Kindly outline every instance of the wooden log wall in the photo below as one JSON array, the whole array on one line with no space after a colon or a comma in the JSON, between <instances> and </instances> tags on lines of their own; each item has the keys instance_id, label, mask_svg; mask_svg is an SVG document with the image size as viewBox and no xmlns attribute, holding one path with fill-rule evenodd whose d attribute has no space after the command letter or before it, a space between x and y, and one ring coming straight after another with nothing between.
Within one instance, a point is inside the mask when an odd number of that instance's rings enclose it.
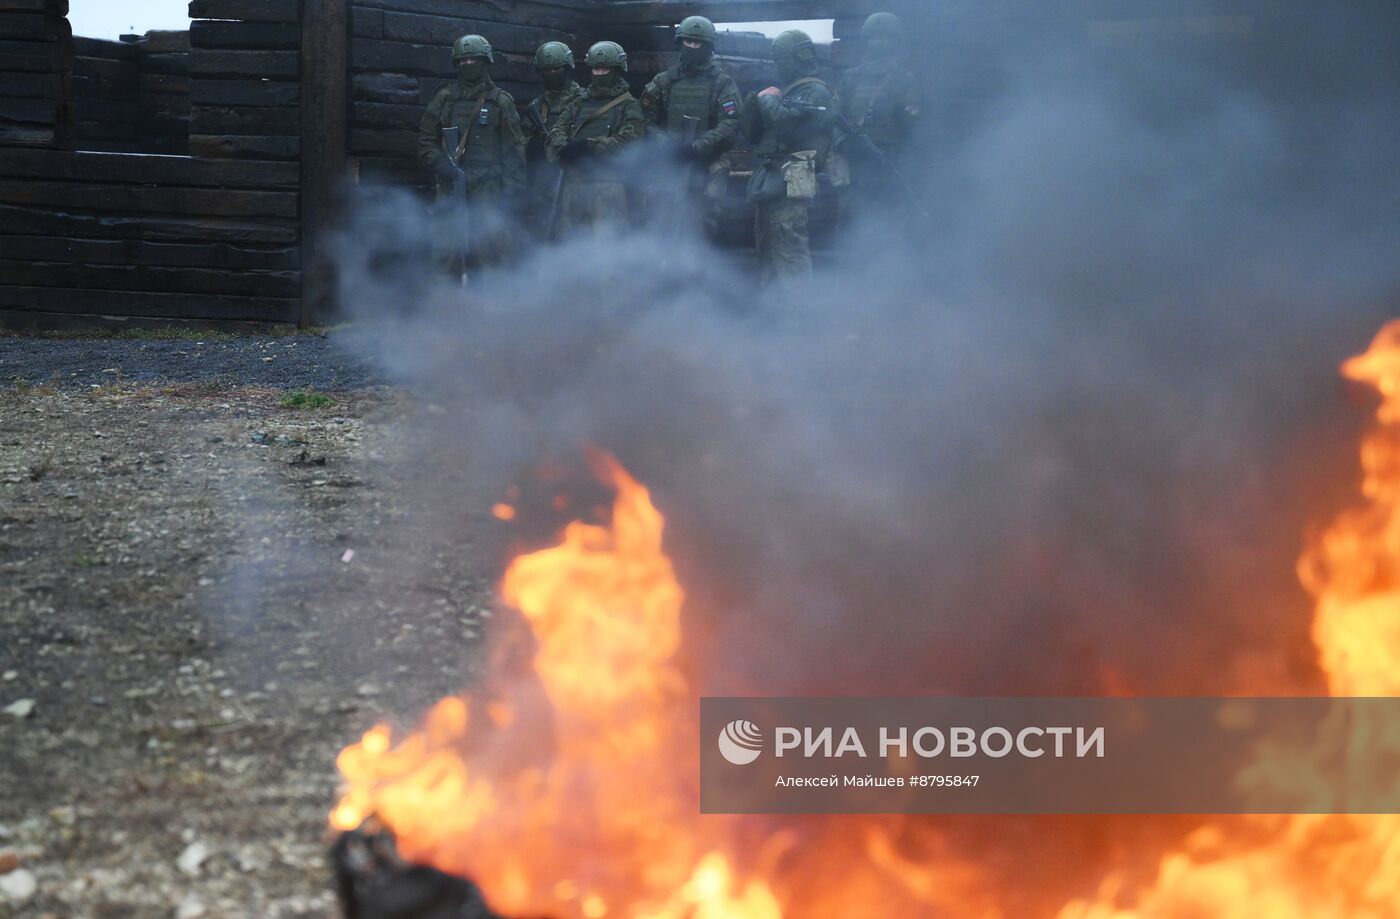
<instances>
[{"instance_id":1,"label":"wooden log wall","mask_svg":"<svg viewBox=\"0 0 1400 919\"><path fill-rule=\"evenodd\" d=\"M65 147L72 143L73 115L71 100L75 53L71 30L67 20L68 0L0 0L0 144L46 147Z\"/></svg>"},{"instance_id":2,"label":"wooden log wall","mask_svg":"<svg viewBox=\"0 0 1400 919\"><path fill-rule=\"evenodd\" d=\"M301 0L192 0L190 39L192 50L189 65L191 96L190 152L196 156L296 161L300 153L300 97Z\"/></svg>"},{"instance_id":3,"label":"wooden log wall","mask_svg":"<svg viewBox=\"0 0 1400 919\"><path fill-rule=\"evenodd\" d=\"M298 209L298 164L0 147L0 311L183 319L291 322L298 320L301 290Z\"/></svg>"},{"instance_id":4,"label":"wooden log wall","mask_svg":"<svg viewBox=\"0 0 1400 919\"><path fill-rule=\"evenodd\" d=\"M517 0L508 4L487 0L352 0L350 62L351 80L349 149L352 173L364 184L388 183L424 187L428 182L416 163L417 129L425 107L436 92L455 76L450 57L451 43L462 34L481 33L492 43L496 56L492 77L523 106L541 91L532 64L535 49L546 40L562 40L574 46L581 65L583 49L577 46L578 34L587 16L595 10L594 0Z\"/></svg>"},{"instance_id":5,"label":"wooden log wall","mask_svg":"<svg viewBox=\"0 0 1400 919\"><path fill-rule=\"evenodd\" d=\"M191 48L189 31L151 31L140 37L130 36L123 38L140 49L140 72L139 111L140 137L143 152L178 154L188 154L191 118L190 65Z\"/></svg>"},{"instance_id":6,"label":"wooden log wall","mask_svg":"<svg viewBox=\"0 0 1400 919\"><path fill-rule=\"evenodd\" d=\"M73 87L76 123L74 146L79 149L114 152L187 153L189 126L188 32L153 32L143 36L125 36L121 42L75 37L76 60Z\"/></svg>"},{"instance_id":7,"label":"wooden log wall","mask_svg":"<svg viewBox=\"0 0 1400 919\"><path fill-rule=\"evenodd\" d=\"M76 55L73 84L75 123L74 145L80 149L117 152L141 152L139 136L140 52L135 46L123 42L78 37L74 39Z\"/></svg>"}]
</instances>

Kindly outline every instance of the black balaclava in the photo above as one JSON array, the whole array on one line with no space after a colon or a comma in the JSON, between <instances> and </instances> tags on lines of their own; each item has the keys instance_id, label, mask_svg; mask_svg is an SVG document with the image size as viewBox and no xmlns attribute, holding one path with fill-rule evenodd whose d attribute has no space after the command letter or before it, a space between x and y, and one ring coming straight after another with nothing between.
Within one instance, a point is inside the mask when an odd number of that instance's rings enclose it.
<instances>
[{"instance_id":1,"label":"black balaclava","mask_svg":"<svg viewBox=\"0 0 1400 919\"><path fill-rule=\"evenodd\" d=\"M465 84L469 85L477 83L484 79L487 73L488 65L484 58L465 58L458 65L458 71L459 79Z\"/></svg>"},{"instance_id":2,"label":"black balaclava","mask_svg":"<svg viewBox=\"0 0 1400 919\"><path fill-rule=\"evenodd\" d=\"M680 47L680 62L686 67L698 70L707 67L713 58L714 52L713 46L707 42L701 42L701 48L691 48L682 43Z\"/></svg>"},{"instance_id":3,"label":"black balaclava","mask_svg":"<svg viewBox=\"0 0 1400 919\"><path fill-rule=\"evenodd\" d=\"M570 78L568 70L564 68L555 68L539 72L544 89L550 91L557 91L562 90L568 86Z\"/></svg>"},{"instance_id":4,"label":"black balaclava","mask_svg":"<svg viewBox=\"0 0 1400 919\"><path fill-rule=\"evenodd\" d=\"M608 74L604 76L592 75L591 89L599 93L614 94L626 84L625 77L619 68L614 67L609 69Z\"/></svg>"}]
</instances>

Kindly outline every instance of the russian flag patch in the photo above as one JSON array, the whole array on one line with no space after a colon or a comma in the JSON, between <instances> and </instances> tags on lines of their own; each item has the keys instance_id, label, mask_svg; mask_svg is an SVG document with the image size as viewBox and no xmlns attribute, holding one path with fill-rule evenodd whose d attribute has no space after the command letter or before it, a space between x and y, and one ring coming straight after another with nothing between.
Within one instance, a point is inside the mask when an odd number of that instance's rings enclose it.
<instances>
[{"instance_id":1,"label":"russian flag patch","mask_svg":"<svg viewBox=\"0 0 1400 919\"><path fill-rule=\"evenodd\" d=\"M732 100L727 100L722 103L722 109L727 116L735 116L738 111L738 105L736 101Z\"/></svg>"}]
</instances>

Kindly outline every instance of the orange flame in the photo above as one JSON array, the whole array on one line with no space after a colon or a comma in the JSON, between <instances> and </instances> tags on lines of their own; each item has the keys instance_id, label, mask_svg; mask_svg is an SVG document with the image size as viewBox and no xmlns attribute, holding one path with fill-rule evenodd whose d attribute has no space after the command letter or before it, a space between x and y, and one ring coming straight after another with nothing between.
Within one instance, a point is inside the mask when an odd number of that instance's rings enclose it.
<instances>
[{"instance_id":1,"label":"orange flame","mask_svg":"<svg viewBox=\"0 0 1400 919\"><path fill-rule=\"evenodd\" d=\"M1206 826L1161 860L1153 887L1131 898L1124 878L1113 874L1102 883L1095 900L1071 902L1060 911L1059 919L1389 919L1400 916L1400 816L1307 816L1251 818L1251 843L1234 843L1221 825ZM1344 363L1343 376L1373 386L1383 398L1377 413L1378 426L1366 436L1361 452L1365 506L1340 515L1298 562L1299 578L1317 600L1312 635L1332 696L1400 696L1400 321L1387 324L1366 353ZM1400 753L1398 738L1357 727L1352 744L1385 744L1392 759Z\"/></svg>"},{"instance_id":2,"label":"orange flame","mask_svg":"<svg viewBox=\"0 0 1400 919\"><path fill-rule=\"evenodd\" d=\"M347 831L374 814L395 832L404 858L477 879L500 911L517 914L664 919L775 919L783 913L764 881L740 873L722 840L727 822L709 821L695 833L692 718L694 700L676 664L683 594L662 544L664 521L646 490L610 457L597 456L596 471L617 493L610 527L570 523L559 546L515 559L504 576L502 594L529 622L538 644L533 666L548 704L539 712L522 686L517 699L493 702L483 730L472 723L472 700L451 696L432 708L422 729L396 741L387 725L373 728L337 759L347 788L331 817L332 827ZM549 735L550 749L527 751L542 761L521 763L508 751L516 725L532 738ZM534 724L521 724L517 707L538 717Z\"/></svg>"},{"instance_id":3,"label":"orange flame","mask_svg":"<svg viewBox=\"0 0 1400 919\"><path fill-rule=\"evenodd\" d=\"M571 523L558 546L516 559L505 573L501 593L528 621L536 643L532 673L490 700L451 697L436 704L420 729L399 738L384 724L371 730L337 759L346 789L331 816L332 827L349 831L373 814L395 832L405 858L476 879L500 913L588 919L778 919L843 914L891 919L1004 919L1008 915L979 864L956 851L934 825L900 818L814 818L774 830L760 822L697 815L693 693L678 662L684 596L662 544L664 521L645 488L609 457L598 456L597 473L617 491L610 526ZM1400 919L1400 816L1250 817L1206 824L1163 858L1145 890L1123 872L1106 876L1093 897L1046 909L1062 919ZM1400 322L1387 327L1367 353L1344 364L1343 373L1380 391L1379 425L1362 445L1365 505L1339 517L1298 563L1299 577L1318 600L1312 635L1333 695L1400 695ZM1394 738L1356 737L1355 743L1398 743Z\"/></svg>"}]
</instances>

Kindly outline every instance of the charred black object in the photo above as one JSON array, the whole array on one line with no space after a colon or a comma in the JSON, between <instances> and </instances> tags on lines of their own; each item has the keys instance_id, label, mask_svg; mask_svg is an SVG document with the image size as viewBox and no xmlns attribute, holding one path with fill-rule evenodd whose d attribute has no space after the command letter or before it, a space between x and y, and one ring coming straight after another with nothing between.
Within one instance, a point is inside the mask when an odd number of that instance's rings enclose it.
<instances>
[{"instance_id":1,"label":"charred black object","mask_svg":"<svg viewBox=\"0 0 1400 919\"><path fill-rule=\"evenodd\" d=\"M488 908L480 889L469 881L428 867L404 862L398 854L393 836L386 830L366 826L343 834L333 844L330 855L335 874L336 887L345 919L503 919Z\"/></svg>"}]
</instances>

